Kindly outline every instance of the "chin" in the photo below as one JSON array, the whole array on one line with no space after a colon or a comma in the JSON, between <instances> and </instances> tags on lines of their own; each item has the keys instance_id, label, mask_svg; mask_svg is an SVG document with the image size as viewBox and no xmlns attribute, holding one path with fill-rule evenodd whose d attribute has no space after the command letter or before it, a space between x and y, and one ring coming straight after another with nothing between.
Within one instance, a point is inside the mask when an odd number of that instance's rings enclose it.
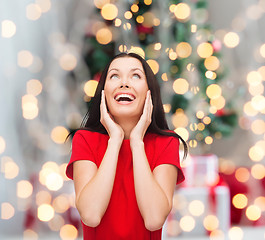
<instances>
[{"instance_id":1,"label":"chin","mask_svg":"<svg viewBox=\"0 0 265 240\"><path fill-rule=\"evenodd\" d=\"M118 118L116 119L120 118L119 119L123 118L130 119L134 118L133 119L137 118L139 119L141 115L141 113L132 112L126 111L120 111L111 115L115 118L114 119Z\"/></svg>"}]
</instances>

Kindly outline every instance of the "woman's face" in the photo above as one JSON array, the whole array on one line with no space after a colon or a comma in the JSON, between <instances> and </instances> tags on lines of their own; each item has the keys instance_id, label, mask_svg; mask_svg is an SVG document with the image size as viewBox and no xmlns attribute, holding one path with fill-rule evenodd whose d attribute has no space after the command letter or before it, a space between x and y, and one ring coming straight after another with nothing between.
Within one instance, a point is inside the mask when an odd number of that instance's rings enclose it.
<instances>
[{"instance_id":1,"label":"woman's face","mask_svg":"<svg viewBox=\"0 0 265 240\"><path fill-rule=\"evenodd\" d=\"M140 118L142 113L148 88L147 82L143 67L141 63L138 59L131 57L121 57L113 60L109 67L104 88L105 95L108 108L110 113L114 118L114 119L126 117L126 119L135 118L135 117Z\"/></svg>"}]
</instances>

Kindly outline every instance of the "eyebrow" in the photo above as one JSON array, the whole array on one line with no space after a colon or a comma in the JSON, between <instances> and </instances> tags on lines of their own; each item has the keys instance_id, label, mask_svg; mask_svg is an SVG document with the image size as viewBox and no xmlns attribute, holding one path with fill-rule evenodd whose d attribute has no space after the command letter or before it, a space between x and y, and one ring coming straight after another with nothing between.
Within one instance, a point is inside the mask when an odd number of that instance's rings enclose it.
<instances>
[{"instance_id":1,"label":"eyebrow","mask_svg":"<svg viewBox=\"0 0 265 240\"><path fill-rule=\"evenodd\" d=\"M137 70L141 71L144 75L144 72L139 68L133 68L129 71L131 72ZM111 72L113 70L119 71L119 69L115 68L113 68L109 70L107 74L109 74L109 72Z\"/></svg>"}]
</instances>

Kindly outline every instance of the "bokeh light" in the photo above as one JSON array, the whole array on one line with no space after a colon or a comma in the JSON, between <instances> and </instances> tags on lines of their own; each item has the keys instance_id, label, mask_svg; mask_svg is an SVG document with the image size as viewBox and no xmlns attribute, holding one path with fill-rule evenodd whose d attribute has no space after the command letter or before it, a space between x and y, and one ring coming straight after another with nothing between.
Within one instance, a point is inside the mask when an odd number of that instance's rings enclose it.
<instances>
[{"instance_id":1,"label":"bokeh light","mask_svg":"<svg viewBox=\"0 0 265 240\"><path fill-rule=\"evenodd\" d=\"M164 81L168 81L168 78L166 73L163 73L161 76L162 80Z\"/></svg>"},{"instance_id":2,"label":"bokeh light","mask_svg":"<svg viewBox=\"0 0 265 240\"><path fill-rule=\"evenodd\" d=\"M212 231L218 228L219 224L219 222L218 218L214 215L209 215L205 217L203 221L203 224L206 230L211 231Z\"/></svg>"},{"instance_id":3,"label":"bokeh light","mask_svg":"<svg viewBox=\"0 0 265 240\"><path fill-rule=\"evenodd\" d=\"M76 58L73 54L69 53L65 53L60 57L59 61L59 65L60 63L61 68L67 71L72 71L77 65L77 60Z\"/></svg>"},{"instance_id":4,"label":"bokeh light","mask_svg":"<svg viewBox=\"0 0 265 240\"><path fill-rule=\"evenodd\" d=\"M241 182L247 182L249 180L250 174L248 169L243 167L239 167L235 172L235 176L238 181Z\"/></svg>"},{"instance_id":5,"label":"bokeh light","mask_svg":"<svg viewBox=\"0 0 265 240\"><path fill-rule=\"evenodd\" d=\"M42 190L42 191L37 192L36 195L36 205L39 206L43 204L51 204L52 197L50 193L50 192Z\"/></svg>"},{"instance_id":6,"label":"bokeh light","mask_svg":"<svg viewBox=\"0 0 265 240\"><path fill-rule=\"evenodd\" d=\"M205 67L209 70L214 71L218 69L220 65L220 61L219 60L216 56L211 56L207 58L206 58L204 62Z\"/></svg>"},{"instance_id":7,"label":"bokeh light","mask_svg":"<svg viewBox=\"0 0 265 240\"><path fill-rule=\"evenodd\" d=\"M234 227L230 228L230 229L228 233L229 240L242 240L244 236L243 230L239 227Z\"/></svg>"},{"instance_id":8,"label":"bokeh light","mask_svg":"<svg viewBox=\"0 0 265 240\"><path fill-rule=\"evenodd\" d=\"M246 195L242 194L238 193L240 194L235 194L237 195L233 196L232 201L232 203L236 208L241 209L245 208L247 206L248 202L248 197L247 199Z\"/></svg>"},{"instance_id":9,"label":"bokeh light","mask_svg":"<svg viewBox=\"0 0 265 240\"><path fill-rule=\"evenodd\" d=\"M95 92L98 85L98 81L94 80L90 80L86 82L84 86L84 92L85 92L87 96L92 97L94 97Z\"/></svg>"},{"instance_id":10,"label":"bokeh light","mask_svg":"<svg viewBox=\"0 0 265 240\"><path fill-rule=\"evenodd\" d=\"M46 185L49 190L54 191L58 191L63 185L63 179L61 175L55 172L53 172L49 174L46 177L45 185Z\"/></svg>"},{"instance_id":11,"label":"bokeh light","mask_svg":"<svg viewBox=\"0 0 265 240\"><path fill-rule=\"evenodd\" d=\"M179 134L186 142L189 138L189 133L187 129L182 127L179 127L174 130L177 134Z\"/></svg>"},{"instance_id":12,"label":"bokeh light","mask_svg":"<svg viewBox=\"0 0 265 240\"><path fill-rule=\"evenodd\" d=\"M177 4L174 8L174 13L177 19L182 22L185 22L190 18L191 10L189 5L185 3L181 3Z\"/></svg>"},{"instance_id":13,"label":"bokeh light","mask_svg":"<svg viewBox=\"0 0 265 240\"><path fill-rule=\"evenodd\" d=\"M188 125L188 121L189 121L187 116L182 109L177 109L174 115L172 115L172 122L175 128L180 127L184 127L184 128Z\"/></svg>"},{"instance_id":14,"label":"bokeh light","mask_svg":"<svg viewBox=\"0 0 265 240\"><path fill-rule=\"evenodd\" d=\"M251 221L255 221L258 220L261 216L261 211L259 207L255 205L252 205L248 206L246 210L246 214L247 218Z\"/></svg>"},{"instance_id":15,"label":"bokeh light","mask_svg":"<svg viewBox=\"0 0 265 240\"><path fill-rule=\"evenodd\" d=\"M246 15L249 19L253 20L257 20L262 16L264 11L263 10L258 4L251 4L253 5L249 5L246 10ZM262 4L262 1L259 3Z\"/></svg>"},{"instance_id":16,"label":"bokeh light","mask_svg":"<svg viewBox=\"0 0 265 240\"><path fill-rule=\"evenodd\" d=\"M73 225L67 224L63 226L62 227L60 230L60 235L61 239L66 240L72 240L76 239L78 235L78 231L77 230Z\"/></svg>"},{"instance_id":17,"label":"bokeh light","mask_svg":"<svg viewBox=\"0 0 265 240\"><path fill-rule=\"evenodd\" d=\"M152 0L144 0L145 5L151 5L152 4Z\"/></svg>"},{"instance_id":18,"label":"bokeh light","mask_svg":"<svg viewBox=\"0 0 265 240\"><path fill-rule=\"evenodd\" d=\"M4 38L9 38L13 37L16 33L16 26L14 22L10 20L3 20L1 26L2 30L1 31L1 36Z\"/></svg>"},{"instance_id":19,"label":"bokeh light","mask_svg":"<svg viewBox=\"0 0 265 240\"><path fill-rule=\"evenodd\" d=\"M19 168L15 161L11 158L7 156L3 156L1 160L1 172L3 172L6 179L13 179L18 176L19 172Z\"/></svg>"},{"instance_id":20,"label":"bokeh light","mask_svg":"<svg viewBox=\"0 0 265 240\"><path fill-rule=\"evenodd\" d=\"M163 108L165 113L169 113L171 109L171 105L169 104L163 104Z\"/></svg>"},{"instance_id":21,"label":"bokeh light","mask_svg":"<svg viewBox=\"0 0 265 240\"><path fill-rule=\"evenodd\" d=\"M205 143L209 145L213 143L213 138L211 136L207 136L206 138L205 136Z\"/></svg>"},{"instance_id":22,"label":"bokeh light","mask_svg":"<svg viewBox=\"0 0 265 240\"><path fill-rule=\"evenodd\" d=\"M131 11L135 13L138 12L139 8L137 4L133 4L131 7Z\"/></svg>"},{"instance_id":23,"label":"bokeh light","mask_svg":"<svg viewBox=\"0 0 265 240\"><path fill-rule=\"evenodd\" d=\"M150 60L147 60L147 62L152 70L154 74L157 74L159 70L159 65L157 61L152 59L148 59Z\"/></svg>"},{"instance_id":24,"label":"bokeh light","mask_svg":"<svg viewBox=\"0 0 265 240\"><path fill-rule=\"evenodd\" d=\"M198 119L202 119L205 115L203 111L199 110L198 112L197 110L196 116Z\"/></svg>"},{"instance_id":25,"label":"bokeh light","mask_svg":"<svg viewBox=\"0 0 265 240\"><path fill-rule=\"evenodd\" d=\"M0 137L0 154L1 154L5 151L6 145L5 139L1 136Z\"/></svg>"},{"instance_id":26,"label":"bokeh light","mask_svg":"<svg viewBox=\"0 0 265 240\"><path fill-rule=\"evenodd\" d=\"M33 240L38 240L39 238L37 233L31 229L26 229L23 233L23 238L24 240L28 239Z\"/></svg>"},{"instance_id":27,"label":"bokeh light","mask_svg":"<svg viewBox=\"0 0 265 240\"><path fill-rule=\"evenodd\" d=\"M127 19L131 19L133 15L131 12L132 11L127 11L124 13L124 17Z\"/></svg>"},{"instance_id":28,"label":"bokeh light","mask_svg":"<svg viewBox=\"0 0 265 240\"><path fill-rule=\"evenodd\" d=\"M254 146L250 148L248 153L251 160L255 162L258 162L262 160L264 156L264 150L258 146L254 145L256 146Z\"/></svg>"},{"instance_id":29,"label":"bokeh light","mask_svg":"<svg viewBox=\"0 0 265 240\"><path fill-rule=\"evenodd\" d=\"M191 232L195 227L195 219L191 216L183 216L180 220L179 225L180 223L180 228L185 232Z\"/></svg>"},{"instance_id":30,"label":"bokeh light","mask_svg":"<svg viewBox=\"0 0 265 240\"><path fill-rule=\"evenodd\" d=\"M103 28L102 28L97 31L96 36L97 41L101 44L105 45L111 42L112 40L112 33L109 28L105 28L107 27Z\"/></svg>"},{"instance_id":31,"label":"bokeh light","mask_svg":"<svg viewBox=\"0 0 265 240\"><path fill-rule=\"evenodd\" d=\"M64 218L61 215L55 214L53 218L48 222L48 225L52 231L60 231L60 229L64 226L65 222Z\"/></svg>"},{"instance_id":32,"label":"bokeh light","mask_svg":"<svg viewBox=\"0 0 265 240\"><path fill-rule=\"evenodd\" d=\"M265 197L264 196L260 196L256 198L254 202L254 205L258 206L261 210L261 211L265 211Z\"/></svg>"},{"instance_id":33,"label":"bokeh light","mask_svg":"<svg viewBox=\"0 0 265 240\"><path fill-rule=\"evenodd\" d=\"M168 53L168 55L169 59L173 61L177 59L178 56L176 52L173 51L173 49L170 49Z\"/></svg>"},{"instance_id":34,"label":"bokeh light","mask_svg":"<svg viewBox=\"0 0 265 240\"><path fill-rule=\"evenodd\" d=\"M23 51L19 51L17 55L17 62L18 66L23 67L21 68L26 68L32 65L34 57L33 56L31 52L26 50L21 50Z\"/></svg>"},{"instance_id":35,"label":"bokeh light","mask_svg":"<svg viewBox=\"0 0 265 240\"><path fill-rule=\"evenodd\" d=\"M56 126L58 127L53 128L51 132L51 138L55 143L59 144L63 144L65 142L66 138L69 133L69 132L65 127L61 126Z\"/></svg>"},{"instance_id":36,"label":"bokeh light","mask_svg":"<svg viewBox=\"0 0 265 240\"><path fill-rule=\"evenodd\" d=\"M231 32L227 33L224 37L224 44L229 48L234 48L239 44L240 40L240 39L237 33L234 32Z\"/></svg>"},{"instance_id":37,"label":"bokeh light","mask_svg":"<svg viewBox=\"0 0 265 240\"><path fill-rule=\"evenodd\" d=\"M265 103L265 97L261 95L256 95L258 96L254 96L251 100L251 103L254 109L258 111L262 111L264 109Z\"/></svg>"},{"instance_id":38,"label":"bokeh light","mask_svg":"<svg viewBox=\"0 0 265 240\"><path fill-rule=\"evenodd\" d=\"M35 96L39 95L42 91L42 83L37 79L32 79L28 81L27 84L27 94Z\"/></svg>"},{"instance_id":39,"label":"bokeh light","mask_svg":"<svg viewBox=\"0 0 265 240\"><path fill-rule=\"evenodd\" d=\"M52 206L48 204L43 204L39 206L37 210L37 215L40 221L48 222L49 221L54 217L54 210Z\"/></svg>"},{"instance_id":40,"label":"bokeh light","mask_svg":"<svg viewBox=\"0 0 265 240\"><path fill-rule=\"evenodd\" d=\"M15 210L13 206L8 202L5 202L1 203L1 219L6 220L7 220L13 217L15 213Z\"/></svg>"},{"instance_id":41,"label":"bokeh light","mask_svg":"<svg viewBox=\"0 0 265 240\"><path fill-rule=\"evenodd\" d=\"M220 158L220 172L223 173L230 175L231 174L235 171L236 167L234 162L231 160L224 159Z\"/></svg>"},{"instance_id":42,"label":"bokeh light","mask_svg":"<svg viewBox=\"0 0 265 240\"><path fill-rule=\"evenodd\" d=\"M196 148L198 144L198 142L197 141L193 139L194 140L190 140L189 142L189 146L192 148Z\"/></svg>"},{"instance_id":43,"label":"bokeh light","mask_svg":"<svg viewBox=\"0 0 265 240\"><path fill-rule=\"evenodd\" d=\"M50 0L35 0L36 4L40 7L42 13L46 13L47 12L51 9L52 5Z\"/></svg>"},{"instance_id":44,"label":"bokeh light","mask_svg":"<svg viewBox=\"0 0 265 240\"><path fill-rule=\"evenodd\" d=\"M254 164L251 168L251 175L256 179L263 179L265 176L265 166L261 164Z\"/></svg>"},{"instance_id":45,"label":"bokeh light","mask_svg":"<svg viewBox=\"0 0 265 240\"><path fill-rule=\"evenodd\" d=\"M206 71L205 74L206 77L212 80L216 79L217 75L215 72L211 71Z\"/></svg>"},{"instance_id":46,"label":"bokeh light","mask_svg":"<svg viewBox=\"0 0 265 240\"><path fill-rule=\"evenodd\" d=\"M255 71L252 71L248 73L247 76L247 80L248 84L255 86L259 85L262 81L262 76L259 72Z\"/></svg>"},{"instance_id":47,"label":"bokeh light","mask_svg":"<svg viewBox=\"0 0 265 240\"><path fill-rule=\"evenodd\" d=\"M116 18L114 22L114 25L117 27L121 26L122 22L119 18ZM121 52L123 52L122 50Z\"/></svg>"},{"instance_id":48,"label":"bokeh light","mask_svg":"<svg viewBox=\"0 0 265 240\"><path fill-rule=\"evenodd\" d=\"M131 29L131 24L129 23L124 23L123 25L123 29L126 30L126 31Z\"/></svg>"},{"instance_id":49,"label":"bokeh light","mask_svg":"<svg viewBox=\"0 0 265 240\"><path fill-rule=\"evenodd\" d=\"M192 52L192 48L190 44L186 42L182 42L178 44L176 48L177 57L178 56L182 58L186 58L190 56Z\"/></svg>"},{"instance_id":50,"label":"bokeh light","mask_svg":"<svg viewBox=\"0 0 265 240\"><path fill-rule=\"evenodd\" d=\"M244 113L249 116L254 116L258 114L258 111L255 109L253 107L251 102L246 102L243 107Z\"/></svg>"},{"instance_id":51,"label":"bokeh light","mask_svg":"<svg viewBox=\"0 0 265 240\"><path fill-rule=\"evenodd\" d=\"M217 97L219 98L212 98L210 101L211 108L215 108L215 109L219 110L223 108L224 108L226 102L224 97L222 96ZM215 93L216 95L214 96L216 96L220 93L216 92ZM213 113L211 110L210 108L210 112Z\"/></svg>"},{"instance_id":52,"label":"bokeh light","mask_svg":"<svg viewBox=\"0 0 265 240\"><path fill-rule=\"evenodd\" d=\"M94 4L97 8L102 9L102 8L105 4L110 3L110 0L94 0Z\"/></svg>"},{"instance_id":53,"label":"bokeh light","mask_svg":"<svg viewBox=\"0 0 265 240\"><path fill-rule=\"evenodd\" d=\"M149 28L153 27L154 23L155 15L151 12L145 12L142 16L143 18L142 25L145 27Z\"/></svg>"},{"instance_id":54,"label":"bokeh light","mask_svg":"<svg viewBox=\"0 0 265 240\"><path fill-rule=\"evenodd\" d=\"M127 51L130 53L135 53L139 55L144 59L145 57L145 51L140 47L135 46L131 46L131 48Z\"/></svg>"},{"instance_id":55,"label":"bokeh light","mask_svg":"<svg viewBox=\"0 0 265 240\"><path fill-rule=\"evenodd\" d=\"M194 216L200 216L204 213L205 209L205 207L203 203L204 202L202 202L199 200L194 200L189 203L189 207L188 208L190 213Z\"/></svg>"},{"instance_id":56,"label":"bokeh light","mask_svg":"<svg viewBox=\"0 0 265 240\"><path fill-rule=\"evenodd\" d=\"M265 122L261 119L257 119L253 121L251 125L251 129L254 134L260 135L264 133L265 133Z\"/></svg>"},{"instance_id":57,"label":"bokeh light","mask_svg":"<svg viewBox=\"0 0 265 240\"><path fill-rule=\"evenodd\" d=\"M116 18L118 14L118 9L114 4L108 3L104 5L103 6L101 10L101 14L104 19L108 20L112 20Z\"/></svg>"},{"instance_id":58,"label":"bokeh light","mask_svg":"<svg viewBox=\"0 0 265 240\"><path fill-rule=\"evenodd\" d=\"M32 184L28 181L24 180L22 180L17 183L17 197L22 198L27 198L31 196L33 192L33 188Z\"/></svg>"},{"instance_id":59,"label":"bokeh light","mask_svg":"<svg viewBox=\"0 0 265 240\"><path fill-rule=\"evenodd\" d=\"M31 120L37 117L39 112L38 103L38 101L36 97L30 94L29 94L22 96L22 109L23 117L26 119Z\"/></svg>"},{"instance_id":60,"label":"bokeh light","mask_svg":"<svg viewBox=\"0 0 265 240\"><path fill-rule=\"evenodd\" d=\"M144 22L144 17L140 15L138 17L137 15L136 21L141 24L142 23Z\"/></svg>"},{"instance_id":61,"label":"bokeh light","mask_svg":"<svg viewBox=\"0 0 265 240\"><path fill-rule=\"evenodd\" d=\"M181 94L185 94L189 89L189 84L187 80L183 78L180 78L176 79L173 83L173 90L176 92L174 93Z\"/></svg>"},{"instance_id":62,"label":"bokeh light","mask_svg":"<svg viewBox=\"0 0 265 240\"><path fill-rule=\"evenodd\" d=\"M263 58L265 58L265 44L262 44L260 48L260 53Z\"/></svg>"},{"instance_id":63,"label":"bokeh light","mask_svg":"<svg viewBox=\"0 0 265 240\"><path fill-rule=\"evenodd\" d=\"M206 92L207 96L211 99L216 99L220 97L222 93L222 90L220 86L216 84L212 84L208 86L206 90Z\"/></svg>"},{"instance_id":64,"label":"bokeh light","mask_svg":"<svg viewBox=\"0 0 265 240\"><path fill-rule=\"evenodd\" d=\"M55 212L59 213L63 213L68 210L70 206L69 202L68 197L67 195L60 195L53 200L53 204L52 204L54 208Z\"/></svg>"},{"instance_id":65,"label":"bokeh light","mask_svg":"<svg viewBox=\"0 0 265 240\"><path fill-rule=\"evenodd\" d=\"M198 55L202 58L206 58L210 57L213 53L213 46L209 43L207 42L203 42L205 43L201 43L197 48L197 51Z\"/></svg>"},{"instance_id":66,"label":"bokeh light","mask_svg":"<svg viewBox=\"0 0 265 240\"><path fill-rule=\"evenodd\" d=\"M33 21L37 20L41 17L42 13L42 10L38 4L32 3L33 4L29 4L26 8L26 16L29 20L33 20Z\"/></svg>"},{"instance_id":67,"label":"bokeh light","mask_svg":"<svg viewBox=\"0 0 265 240\"><path fill-rule=\"evenodd\" d=\"M216 229L210 232L210 240L225 240L225 236L226 236L224 232L223 231L219 229Z\"/></svg>"},{"instance_id":68,"label":"bokeh light","mask_svg":"<svg viewBox=\"0 0 265 240\"><path fill-rule=\"evenodd\" d=\"M264 92L264 87L262 83L261 83L257 85L249 85L248 88L249 93L253 96L258 95L262 95Z\"/></svg>"},{"instance_id":69,"label":"bokeh light","mask_svg":"<svg viewBox=\"0 0 265 240\"><path fill-rule=\"evenodd\" d=\"M211 118L207 116L203 118L203 123L208 125L209 124L211 123Z\"/></svg>"}]
</instances>

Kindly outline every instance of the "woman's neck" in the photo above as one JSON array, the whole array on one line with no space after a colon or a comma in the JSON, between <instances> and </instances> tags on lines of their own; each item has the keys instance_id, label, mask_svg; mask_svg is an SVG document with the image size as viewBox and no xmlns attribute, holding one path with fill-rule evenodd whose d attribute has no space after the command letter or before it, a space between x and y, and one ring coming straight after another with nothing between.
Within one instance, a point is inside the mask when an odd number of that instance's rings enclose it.
<instances>
[{"instance_id":1,"label":"woman's neck","mask_svg":"<svg viewBox=\"0 0 265 240\"><path fill-rule=\"evenodd\" d=\"M122 128L124 132L124 139L128 139L130 138L130 134L134 127L135 127L139 120L138 118L134 119L135 118L124 117L126 118L115 118L115 122L120 125L121 129Z\"/></svg>"}]
</instances>

